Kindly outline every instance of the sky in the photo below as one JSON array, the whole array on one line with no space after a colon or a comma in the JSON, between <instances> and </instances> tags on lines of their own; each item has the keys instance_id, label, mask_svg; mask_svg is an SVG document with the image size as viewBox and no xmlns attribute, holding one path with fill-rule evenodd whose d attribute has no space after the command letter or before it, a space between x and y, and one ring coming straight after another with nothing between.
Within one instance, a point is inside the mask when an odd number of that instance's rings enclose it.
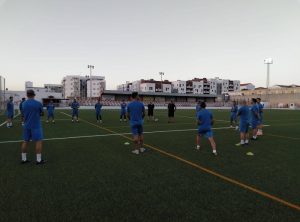
<instances>
[{"instance_id":1,"label":"sky","mask_svg":"<svg viewBox=\"0 0 300 222\"><path fill-rule=\"evenodd\" d=\"M33 81L35 86L41 86L45 83L60 83L64 75L88 75L87 64L94 65L93 75L105 75L108 89L115 89L117 84L140 79L160 79L159 72L165 72L164 79L171 80L186 80L197 77L232 79L245 83L250 82L258 86L266 86L266 66L263 59L271 57L275 61L271 66L271 84L300 84L300 0L141 0L0 0L0 74L6 78L6 87L10 90L24 90L24 81Z\"/></svg>"}]
</instances>

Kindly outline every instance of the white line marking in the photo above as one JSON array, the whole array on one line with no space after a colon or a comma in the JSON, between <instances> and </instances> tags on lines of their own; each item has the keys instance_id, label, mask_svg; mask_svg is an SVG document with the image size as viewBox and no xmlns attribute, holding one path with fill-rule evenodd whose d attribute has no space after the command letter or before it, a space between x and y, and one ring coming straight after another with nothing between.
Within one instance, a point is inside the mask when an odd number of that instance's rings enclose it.
<instances>
[{"instance_id":1,"label":"white line marking","mask_svg":"<svg viewBox=\"0 0 300 222\"><path fill-rule=\"evenodd\" d=\"M1 127L7 123L7 121L4 121L1 125L0 123L0 127ZM20 115L21 114L17 114L18 115L14 116L14 119Z\"/></svg>"},{"instance_id":2,"label":"white line marking","mask_svg":"<svg viewBox=\"0 0 300 222\"><path fill-rule=\"evenodd\" d=\"M114 136L127 135L131 135L131 133L129 132L127 133L118 133L106 134L90 135L76 136L66 137L62 137L48 138L44 139L44 141L59 140L75 139L86 138L105 137ZM173 130L169 130L151 131L147 131L143 133L145 134L164 133L175 132L185 132L194 131L198 130L194 128L192 129ZM10 143L14 143L23 142L23 140L16 140L14 141L0 141L0 144ZM228 129L233 129L230 127L219 127L217 128L211 128L215 130Z\"/></svg>"}]
</instances>

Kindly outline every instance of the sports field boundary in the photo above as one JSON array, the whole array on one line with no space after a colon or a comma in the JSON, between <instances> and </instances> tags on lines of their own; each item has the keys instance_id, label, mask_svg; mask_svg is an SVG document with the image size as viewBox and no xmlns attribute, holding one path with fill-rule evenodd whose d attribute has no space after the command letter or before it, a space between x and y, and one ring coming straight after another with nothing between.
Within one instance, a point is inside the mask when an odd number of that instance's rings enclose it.
<instances>
[{"instance_id":1,"label":"sports field boundary","mask_svg":"<svg viewBox=\"0 0 300 222\"><path fill-rule=\"evenodd\" d=\"M265 192L256 188L239 181L223 175L214 171L197 164L183 158L176 155L163 150L157 147L153 146L149 144L144 144L144 146L149 148L163 155L173 159L177 160L195 168L201 171L214 176L229 183L230 183L245 189L246 190L251 191L257 194L273 201L279 203L288 207L292 209L296 210L300 212L300 206L296 204L294 204L283 199L273 195ZM96 127L100 129L105 130L111 133L117 133L117 132L95 124L88 121L80 118L80 120L86 123ZM133 142L132 138L121 134L120 136L127 139ZM67 116L71 117L72 116L66 113L62 112L61 113Z\"/></svg>"},{"instance_id":2,"label":"sports field boundary","mask_svg":"<svg viewBox=\"0 0 300 222\"><path fill-rule=\"evenodd\" d=\"M1 127L7 123L7 120L5 121L4 122L0 124L0 128ZM14 116L13 120L14 119L20 115L20 113L15 116Z\"/></svg>"},{"instance_id":3,"label":"sports field boundary","mask_svg":"<svg viewBox=\"0 0 300 222\"><path fill-rule=\"evenodd\" d=\"M114 136L127 135L131 135L130 131L125 133L119 133L101 134L88 135L76 136L64 137L60 137L46 138L42 140L44 141L60 140L75 139L88 138L105 137ZM194 128L191 129L172 130L148 131L145 131L144 134L148 134L163 133L182 132L198 131ZM23 142L23 140L13 140L9 141L0 141L0 144L15 143ZM216 130L229 129L233 129L230 127L216 127L218 128L212 128L212 129Z\"/></svg>"}]
</instances>

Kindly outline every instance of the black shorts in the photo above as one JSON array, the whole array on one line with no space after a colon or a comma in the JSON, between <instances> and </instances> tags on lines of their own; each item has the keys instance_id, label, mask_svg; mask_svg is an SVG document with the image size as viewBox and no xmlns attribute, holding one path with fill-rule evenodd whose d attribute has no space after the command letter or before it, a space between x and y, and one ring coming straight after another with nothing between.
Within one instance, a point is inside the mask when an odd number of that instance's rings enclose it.
<instances>
[{"instance_id":1,"label":"black shorts","mask_svg":"<svg viewBox=\"0 0 300 222\"><path fill-rule=\"evenodd\" d=\"M148 110L148 116L153 116L153 110Z\"/></svg>"},{"instance_id":2,"label":"black shorts","mask_svg":"<svg viewBox=\"0 0 300 222\"><path fill-rule=\"evenodd\" d=\"M168 112L168 117L174 117L174 112Z\"/></svg>"}]
</instances>

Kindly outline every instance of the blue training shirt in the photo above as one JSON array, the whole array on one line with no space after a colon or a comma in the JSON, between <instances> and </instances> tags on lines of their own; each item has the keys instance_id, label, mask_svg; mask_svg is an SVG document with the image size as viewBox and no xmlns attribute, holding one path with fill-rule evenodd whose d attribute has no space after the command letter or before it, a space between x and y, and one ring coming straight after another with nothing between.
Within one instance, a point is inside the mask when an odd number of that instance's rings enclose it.
<instances>
[{"instance_id":1,"label":"blue training shirt","mask_svg":"<svg viewBox=\"0 0 300 222\"><path fill-rule=\"evenodd\" d=\"M211 112L209 110L205 109L201 109L198 113L197 116L197 118L200 122L200 126L199 124L198 129L200 129L211 130L212 122L213 117Z\"/></svg>"},{"instance_id":2,"label":"blue training shirt","mask_svg":"<svg viewBox=\"0 0 300 222\"><path fill-rule=\"evenodd\" d=\"M130 102L127 107L127 111L130 115L130 123L133 124L142 124L143 118L143 114L145 111L145 109L144 104L139 101L132 101L134 102Z\"/></svg>"},{"instance_id":3,"label":"blue training shirt","mask_svg":"<svg viewBox=\"0 0 300 222\"><path fill-rule=\"evenodd\" d=\"M47 106L47 112L52 114L54 111L55 107L53 103L49 103Z\"/></svg>"},{"instance_id":4,"label":"blue training shirt","mask_svg":"<svg viewBox=\"0 0 300 222\"><path fill-rule=\"evenodd\" d=\"M237 105L233 105L231 108L231 113L237 113L238 111L238 106Z\"/></svg>"},{"instance_id":5,"label":"blue training shirt","mask_svg":"<svg viewBox=\"0 0 300 222\"><path fill-rule=\"evenodd\" d=\"M201 106L198 104L196 107L196 113L197 113L201 110Z\"/></svg>"},{"instance_id":6,"label":"blue training shirt","mask_svg":"<svg viewBox=\"0 0 300 222\"><path fill-rule=\"evenodd\" d=\"M71 107L73 110L78 110L79 108L79 103L77 102L72 102Z\"/></svg>"},{"instance_id":7,"label":"blue training shirt","mask_svg":"<svg viewBox=\"0 0 300 222\"><path fill-rule=\"evenodd\" d=\"M9 101L7 104L7 113L12 114L14 111L14 105L12 101Z\"/></svg>"},{"instance_id":8,"label":"blue training shirt","mask_svg":"<svg viewBox=\"0 0 300 222\"><path fill-rule=\"evenodd\" d=\"M259 119L259 109L257 104L253 104L255 105L252 105L251 110L251 121L253 122L254 121L258 121Z\"/></svg>"},{"instance_id":9,"label":"blue training shirt","mask_svg":"<svg viewBox=\"0 0 300 222\"><path fill-rule=\"evenodd\" d=\"M258 109L260 114L264 113L263 112L263 108L264 108L263 104L259 103L258 104Z\"/></svg>"},{"instance_id":10,"label":"blue training shirt","mask_svg":"<svg viewBox=\"0 0 300 222\"><path fill-rule=\"evenodd\" d=\"M21 101L19 105L19 109L22 113L23 107L23 103L26 101Z\"/></svg>"},{"instance_id":11,"label":"blue training shirt","mask_svg":"<svg viewBox=\"0 0 300 222\"><path fill-rule=\"evenodd\" d=\"M121 110L126 110L126 108L127 104L125 103L121 103Z\"/></svg>"},{"instance_id":12,"label":"blue training shirt","mask_svg":"<svg viewBox=\"0 0 300 222\"><path fill-rule=\"evenodd\" d=\"M41 103L33 99L27 99L23 104L24 122L24 128L29 129L37 129L41 128L41 122L40 117L43 112L43 107Z\"/></svg>"},{"instance_id":13,"label":"blue training shirt","mask_svg":"<svg viewBox=\"0 0 300 222\"><path fill-rule=\"evenodd\" d=\"M96 102L95 107L96 112L100 112L102 108L102 104L101 103L97 103Z\"/></svg>"},{"instance_id":14,"label":"blue training shirt","mask_svg":"<svg viewBox=\"0 0 300 222\"><path fill-rule=\"evenodd\" d=\"M238 114L240 117L240 122L245 123L249 123L249 107L245 105L239 108L241 109L238 110Z\"/></svg>"}]
</instances>

